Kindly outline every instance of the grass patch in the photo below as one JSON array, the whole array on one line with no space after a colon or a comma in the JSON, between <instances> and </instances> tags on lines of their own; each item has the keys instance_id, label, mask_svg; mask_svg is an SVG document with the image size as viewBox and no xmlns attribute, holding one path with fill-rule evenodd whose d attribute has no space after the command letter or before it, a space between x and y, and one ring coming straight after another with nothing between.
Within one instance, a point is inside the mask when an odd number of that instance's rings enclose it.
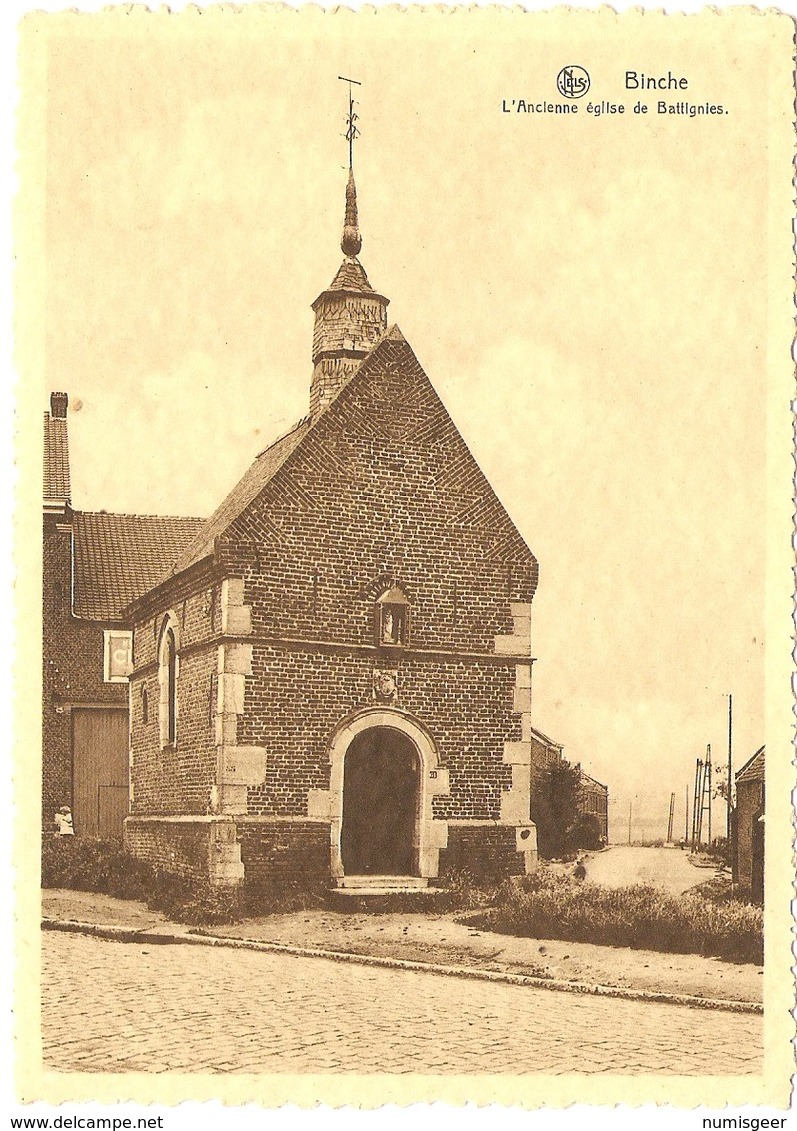
<instances>
[{"instance_id":1,"label":"grass patch","mask_svg":"<svg viewBox=\"0 0 797 1131\"><path fill-rule=\"evenodd\" d=\"M494 906L482 913L468 916L468 925L521 937L552 938L675 953L696 953L742 963L763 963L763 910L740 902L719 902L698 894L672 895L650 884L611 889L543 870L517 884L502 886Z\"/></svg>"}]
</instances>

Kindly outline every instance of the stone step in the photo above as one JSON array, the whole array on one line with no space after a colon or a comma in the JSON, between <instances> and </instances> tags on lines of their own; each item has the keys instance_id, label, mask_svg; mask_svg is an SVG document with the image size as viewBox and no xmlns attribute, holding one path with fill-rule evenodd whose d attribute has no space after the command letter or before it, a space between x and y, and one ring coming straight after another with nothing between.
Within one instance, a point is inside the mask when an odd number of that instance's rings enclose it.
<instances>
[{"instance_id":1,"label":"stone step","mask_svg":"<svg viewBox=\"0 0 797 1131\"><path fill-rule=\"evenodd\" d=\"M377 897L417 897L422 900L440 894L440 889L431 888L403 887L393 886L384 888L374 887L357 888L353 887L339 887L330 889L330 895L336 901L343 901L367 900Z\"/></svg>"},{"instance_id":2,"label":"stone step","mask_svg":"<svg viewBox=\"0 0 797 1131\"><path fill-rule=\"evenodd\" d=\"M353 875L344 877L338 879L336 890L340 892L347 892L364 895L377 893L381 894L399 892L422 892L428 890L428 878L413 876L381 875Z\"/></svg>"}]
</instances>

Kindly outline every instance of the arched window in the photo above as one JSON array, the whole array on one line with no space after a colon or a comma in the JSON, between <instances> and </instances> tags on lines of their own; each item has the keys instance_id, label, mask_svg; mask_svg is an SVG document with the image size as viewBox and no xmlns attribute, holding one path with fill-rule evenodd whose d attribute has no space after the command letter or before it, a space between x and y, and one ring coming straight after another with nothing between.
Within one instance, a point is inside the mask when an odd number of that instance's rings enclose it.
<instances>
[{"instance_id":1,"label":"arched window","mask_svg":"<svg viewBox=\"0 0 797 1131\"><path fill-rule=\"evenodd\" d=\"M165 634L164 647L164 663L166 683L166 695L167 723L166 736L168 744L174 744L176 735L176 644L173 630L169 628Z\"/></svg>"},{"instance_id":2,"label":"arched window","mask_svg":"<svg viewBox=\"0 0 797 1131\"><path fill-rule=\"evenodd\" d=\"M375 629L376 645L383 647L405 647L409 642L410 616L410 607L408 599L399 586L393 586L378 598L375 605Z\"/></svg>"},{"instance_id":3,"label":"arched window","mask_svg":"<svg viewBox=\"0 0 797 1131\"><path fill-rule=\"evenodd\" d=\"M174 617L166 616L163 622L164 626L159 649L159 682L160 686L159 707L160 743L162 747L175 745L177 733L178 702L177 704L179 666L177 638Z\"/></svg>"}]
</instances>

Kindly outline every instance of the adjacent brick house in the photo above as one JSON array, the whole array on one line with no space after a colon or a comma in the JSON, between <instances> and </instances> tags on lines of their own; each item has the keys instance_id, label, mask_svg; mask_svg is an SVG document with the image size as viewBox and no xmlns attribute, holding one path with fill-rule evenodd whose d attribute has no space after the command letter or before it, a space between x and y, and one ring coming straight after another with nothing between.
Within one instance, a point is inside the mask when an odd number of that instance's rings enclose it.
<instances>
[{"instance_id":1,"label":"adjacent brick house","mask_svg":"<svg viewBox=\"0 0 797 1131\"><path fill-rule=\"evenodd\" d=\"M131 635L122 618L122 610L136 594L151 587L199 528L200 520L85 512L72 510L67 418L68 400L66 393L52 393L50 411L44 414L43 544L43 704L42 810L44 832L52 830L54 812L64 804L72 808L76 834L121 839L128 806L128 675Z\"/></svg>"},{"instance_id":2,"label":"adjacent brick house","mask_svg":"<svg viewBox=\"0 0 797 1131\"><path fill-rule=\"evenodd\" d=\"M595 816L599 822L603 841L608 844L608 787L587 774L581 768L581 812Z\"/></svg>"},{"instance_id":3,"label":"adjacent brick house","mask_svg":"<svg viewBox=\"0 0 797 1131\"><path fill-rule=\"evenodd\" d=\"M354 182L349 176L341 266L329 288L316 299L310 413L265 451L177 558L170 574L132 601L125 612L133 631L133 664L130 679L130 812L124 832L131 851L174 870L204 875L214 883L329 882L376 874L413 875L423 882L463 867L476 874L517 874L535 868L537 835L529 816L532 764L530 613L539 573L536 560L487 482L398 327L387 325L387 299L372 288L362 267Z\"/></svg>"},{"instance_id":4,"label":"adjacent brick house","mask_svg":"<svg viewBox=\"0 0 797 1131\"><path fill-rule=\"evenodd\" d=\"M734 878L742 888L750 892L752 900L763 905L764 897L765 761L765 746L762 746L735 774L736 802L734 813Z\"/></svg>"}]
</instances>

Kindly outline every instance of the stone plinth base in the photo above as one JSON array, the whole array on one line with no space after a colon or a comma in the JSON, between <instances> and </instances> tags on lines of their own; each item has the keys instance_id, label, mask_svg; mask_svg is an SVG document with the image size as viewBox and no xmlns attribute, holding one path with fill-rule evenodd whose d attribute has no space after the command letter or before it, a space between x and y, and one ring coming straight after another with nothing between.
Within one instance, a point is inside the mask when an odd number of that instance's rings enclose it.
<instances>
[{"instance_id":1,"label":"stone plinth base","mask_svg":"<svg viewBox=\"0 0 797 1131\"><path fill-rule=\"evenodd\" d=\"M237 886L243 882L244 872L235 822L224 816L131 816L125 819L124 842L128 851L159 869L216 886Z\"/></svg>"}]
</instances>

